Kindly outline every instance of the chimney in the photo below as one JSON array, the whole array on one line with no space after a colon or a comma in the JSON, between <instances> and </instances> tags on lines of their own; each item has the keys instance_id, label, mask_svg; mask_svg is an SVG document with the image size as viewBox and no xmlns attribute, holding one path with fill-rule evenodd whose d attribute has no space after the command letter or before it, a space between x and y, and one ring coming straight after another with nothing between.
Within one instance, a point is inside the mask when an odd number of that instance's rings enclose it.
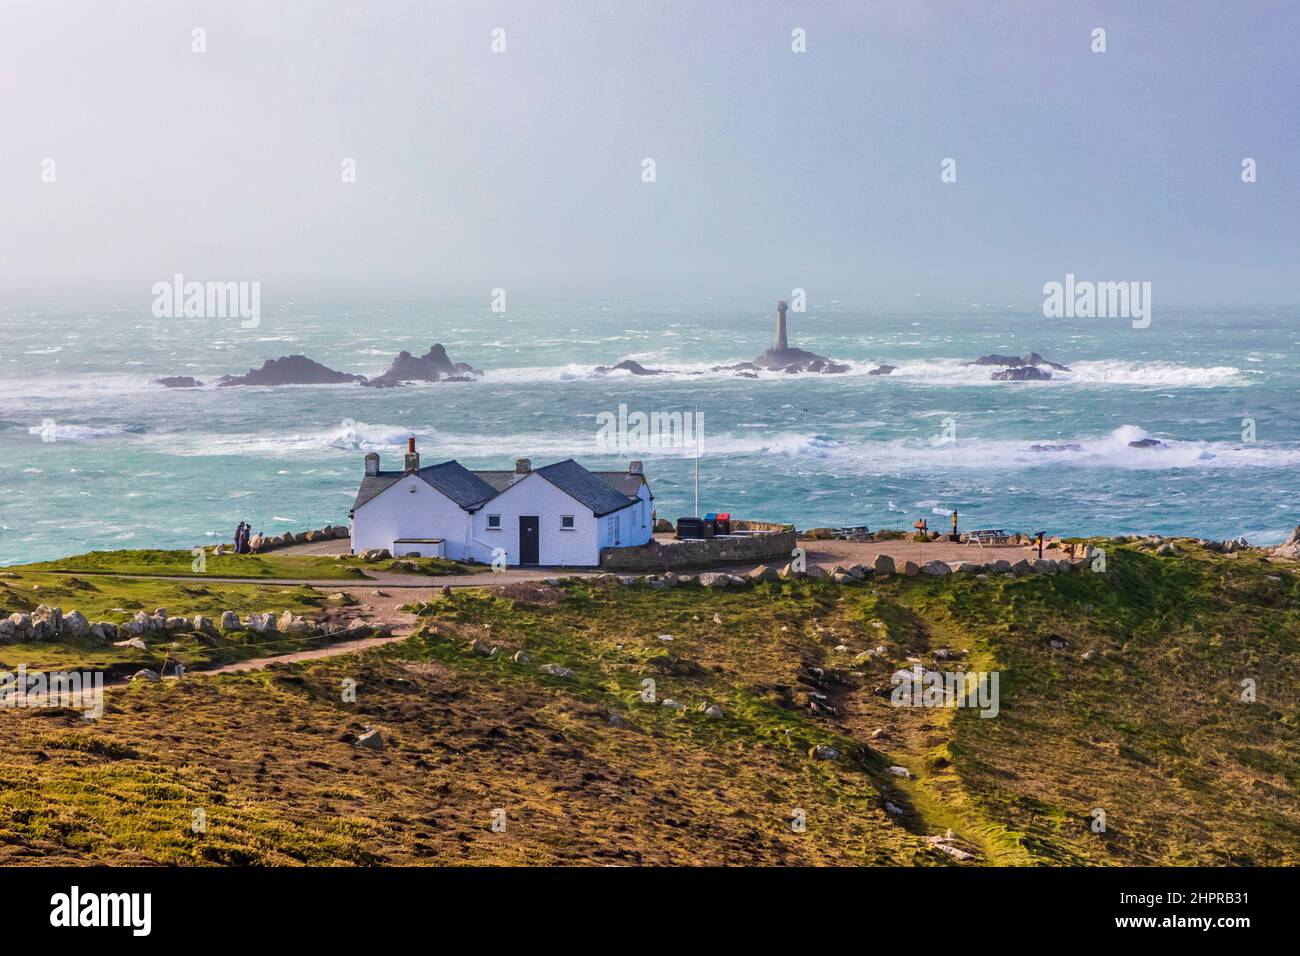
<instances>
[{"instance_id":1,"label":"chimney","mask_svg":"<svg viewBox=\"0 0 1300 956\"><path fill-rule=\"evenodd\" d=\"M515 469L515 473L521 475L527 474L531 472L531 464L529 459L525 458L520 458L516 460Z\"/></svg>"},{"instance_id":2,"label":"chimney","mask_svg":"<svg viewBox=\"0 0 1300 956\"><path fill-rule=\"evenodd\" d=\"M380 456L376 453L372 452L365 456L365 476L378 476L380 469Z\"/></svg>"},{"instance_id":3,"label":"chimney","mask_svg":"<svg viewBox=\"0 0 1300 956\"><path fill-rule=\"evenodd\" d=\"M415 438L412 436L408 438L408 446L405 458L405 469L408 473L418 471L420 467L420 461L419 456L415 449Z\"/></svg>"},{"instance_id":4,"label":"chimney","mask_svg":"<svg viewBox=\"0 0 1300 956\"><path fill-rule=\"evenodd\" d=\"M629 462L628 473L631 475L643 475L643 462L640 460L634 460Z\"/></svg>"},{"instance_id":5,"label":"chimney","mask_svg":"<svg viewBox=\"0 0 1300 956\"><path fill-rule=\"evenodd\" d=\"M775 351L784 351L788 349L786 315L788 307L786 301L782 300L777 303L777 331L775 347Z\"/></svg>"}]
</instances>

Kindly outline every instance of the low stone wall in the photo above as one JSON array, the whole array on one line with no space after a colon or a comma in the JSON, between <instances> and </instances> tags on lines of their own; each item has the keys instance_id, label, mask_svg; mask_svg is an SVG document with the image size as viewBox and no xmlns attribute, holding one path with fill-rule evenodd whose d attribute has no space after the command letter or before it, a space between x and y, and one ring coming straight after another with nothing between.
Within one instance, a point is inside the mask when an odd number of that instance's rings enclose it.
<instances>
[{"instance_id":1,"label":"low stone wall","mask_svg":"<svg viewBox=\"0 0 1300 956\"><path fill-rule=\"evenodd\" d=\"M642 546L604 549L601 555L601 566L612 570L641 571L707 567L720 564L735 564L789 559L796 544L796 534L791 526L739 521L733 523L733 530L767 531L771 533L708 539L689 539L664 542L654 540Z\"/></svg>"},{"instance_id":2,"label":"low stone wall","mask_svg":"<svg viewBox=\"0 0 1300 956\"><path fill-rule=\"evenodd\" d=\"M249 544L251 553L262 553L290 546L336 539L346 539L350 537L349 526L327 526L320 528L296 533L288 531L281 535L252 535ZM217 545L212 554L234 554L234 544Z\"/></svg>"}]
</instances>

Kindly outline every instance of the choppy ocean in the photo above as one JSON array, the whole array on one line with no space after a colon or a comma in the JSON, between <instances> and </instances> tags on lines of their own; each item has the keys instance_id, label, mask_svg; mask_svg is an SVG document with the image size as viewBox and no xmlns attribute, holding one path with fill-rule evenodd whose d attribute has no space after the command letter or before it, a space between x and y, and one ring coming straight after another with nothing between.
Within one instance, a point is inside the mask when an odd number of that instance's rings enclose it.
<instances>
[{"instance_id":1,"label":"choppy ocean","mask_svg":"<svg viewBox=\"0 0 1300 956\"><path fill-rule=\"evenodd\" d=\"M491 311L487 305L370 297L364 301L281 301L265 309L260 328L243 330L236 319L155 319L145 301L91 308L0 303L0 565L49 558L93 548L190 546L227 538L241 518L268 532L345 522L369 450L395 464L413 433L426 463L454 457L470 467L511 467L518 456L540 464L570 456L590 466L617 468L628 459L597 445L601 412L701 412L700 468L701 510L793 523L905 527L921 516L939 528L956 508L965 527L999 527L1064 534L1160 531L1276 542L1300 521L1300 312L1294 309L1231 311L1158 309L1147 330L1116 319L1048 320L1039 311L982 303L897 313L828 302L790 315L791 343L851 364L848 374L739 376L708 367L751 359L771 344L775 300L652 307L615 300ZM486 373L480 381L375 389L349 385L171 390L150 384L159 375L187 375L208 380L298 352L339 370L375 375L402 349L422 354L435 342ZM640 451L662 517L691 513L694 465L692 448ZM990 369L962 364L986 353L1025 354L1031 350L1072 367L1044 383L993 383ZM592 368L628 357L669 374L594 376ZM1128 443L1148 436L1167 447L1139 450ZM899 366L889 377L866 374L882 362Z\"/></svg>"}]
</instances>

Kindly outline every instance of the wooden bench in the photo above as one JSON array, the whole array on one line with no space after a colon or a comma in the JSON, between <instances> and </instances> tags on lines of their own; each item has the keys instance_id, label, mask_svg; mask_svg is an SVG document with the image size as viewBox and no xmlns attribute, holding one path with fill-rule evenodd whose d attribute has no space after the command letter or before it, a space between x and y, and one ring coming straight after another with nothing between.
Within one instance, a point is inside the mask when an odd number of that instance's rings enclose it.
<instances>
[{"instance_id":1,"label":"wooden bench","mask_svg":"<svg viewBox=\"0 0 1300 956\"><path fill-rule=\"evenodd\" d=\"M966 542L967 546L975 544L981 548L986 544L1007 544L1010 540L1010 536L1004 529L981 529L968 532Z\"/></svg>"}]
</instances>

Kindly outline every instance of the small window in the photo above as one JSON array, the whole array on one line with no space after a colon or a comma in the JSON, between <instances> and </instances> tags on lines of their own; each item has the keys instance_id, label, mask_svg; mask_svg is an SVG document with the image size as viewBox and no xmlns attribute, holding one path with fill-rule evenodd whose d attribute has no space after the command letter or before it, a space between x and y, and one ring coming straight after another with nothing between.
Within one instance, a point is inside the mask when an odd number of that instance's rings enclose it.
<instances>
[{"instance_id":1,"label":"small window","mask_svg":"<svg viewBox=\"0 0 1300 956\"><path fill-rule=\"evenodd\" d=\"M500 530L501 526L501 515L487 515L487 527L491 530Z\"/></svg>"},{"instance_id":2,"label":"small window","mask_svg":"<svg viewBox=\"0 0 1300 956\"><path fill-rule=\"evenodd\" d=\"M575 526L575 518L571 515L561 516L561 530L574 530Z\"/></svg>"}]
</instances>

